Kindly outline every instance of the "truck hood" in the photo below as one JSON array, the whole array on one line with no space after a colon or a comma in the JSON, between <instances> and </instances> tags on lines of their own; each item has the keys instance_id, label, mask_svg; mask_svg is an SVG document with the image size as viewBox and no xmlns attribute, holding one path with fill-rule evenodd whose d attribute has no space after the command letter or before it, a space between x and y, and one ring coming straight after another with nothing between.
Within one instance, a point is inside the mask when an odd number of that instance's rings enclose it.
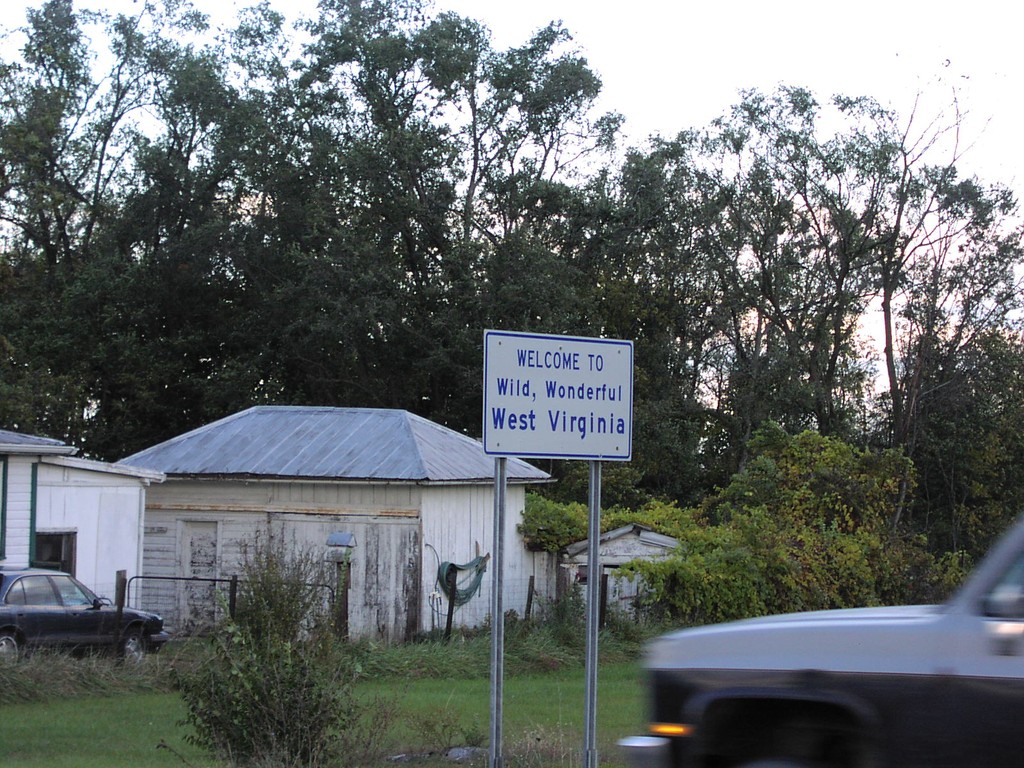
<instances>
[{"instance_id":1,"label":"truck hood","mask_svg":"<svg viewBox=\"0 0 1024 768\"><path fill-rule=\"evenodd\" d=\"M942 606L903 606L820 611L771 616L678 631L659 638L649 646L646 661L647 668L665 670L681 669L786 670L824 669L855 672L860 671L923 673L932 671L936 651L947 614Z\"/></svg>"}]
</instances>

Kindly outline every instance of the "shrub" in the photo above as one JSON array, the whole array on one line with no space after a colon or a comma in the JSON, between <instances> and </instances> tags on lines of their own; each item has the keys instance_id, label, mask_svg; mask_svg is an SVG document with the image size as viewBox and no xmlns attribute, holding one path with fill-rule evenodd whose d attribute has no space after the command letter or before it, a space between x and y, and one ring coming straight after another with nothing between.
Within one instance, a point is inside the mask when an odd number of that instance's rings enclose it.
<instances>
[{"instance_id":1,"label":"shrub","mask_svg":"<svg viewBox=\"0 0 1024 768\"><path fill-rule=\"evenodd\" d=\"M239 607L235 618L224 621L215 631L208 657L179 675L179 683L187 713L185 722L194 729L188 740L235 765L316 766L335 762L344 752L347 732L358 724L361 711L350 686L352 676L330 630L330 609L317 586L321 581L319 560L310 554L291 555L271 541L245 552L240 583Z\"/></svg>"},{"instance_id":2,"label":"shrub","mask_svg":"<svg viewBox=\"0 0 1024 768\"><path fill-rule=\"evenodd\" d=\"M518 528L528 549L535 551L556 552L568 545L587 537L588 527L588 510L587 505L573 502L567 503L557 502L536 494L528 493L526 499L523 521Z\"/></svg>"},{"instance_id":3,"label":"shrub","mask_svg":"<svg viewBox=\"0 0 1024 768\"><path fill-rule=\"evenodd\" d=\"M937 563L928 550L924 539L890 528L901 500L900 481L911 475L909 462L895 451L860 451L838 440L807 432L790 438L779 430L766 429L752 441L753 458L726 488L706 498L699 509L679 509L669 505L650 505L645 517L657 528L679 539L679 549L661 561L633 563L623 571L639 574L647 588L646 607L683 624L704 624L763 614L872 605L920 602L931 599L963 575L953 562Z\"/></svg>"},{"instance_id":4,"label":"shrub","mask_svg":"<svg viewBox=\"0 0 1024 768\"><path fill-rule=\"evenodd\" d=\"M236 765L271 763L283 766L317 766L336 758L341 734L358 713L347 679L331 650L333 644L319 637L293 643L276 638L255 638L244 626L229 620L216 632L213 651L207 662L182 675L180 686L187 710L186 722L194 728L189 741Z\"/></svg>"}]
</instances>

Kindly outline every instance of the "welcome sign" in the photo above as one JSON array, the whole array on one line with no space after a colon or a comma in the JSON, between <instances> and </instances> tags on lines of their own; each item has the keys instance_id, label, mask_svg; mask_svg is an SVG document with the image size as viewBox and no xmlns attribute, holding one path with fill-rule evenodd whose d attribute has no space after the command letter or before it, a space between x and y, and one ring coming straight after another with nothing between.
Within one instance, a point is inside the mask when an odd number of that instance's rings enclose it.
<instances>
[{"instance_id":1,"label":"welcome sign","mask_svg":"<svg viewBox=\"0 0 1024 768\"><path fill-rule=\"evenodd\" d=\"M614 461L629 461L632 453L633 343L627 341L486 330L484 334L484 383L483 426L484 450L488 455Z\"/></svg>"}]
</instances>

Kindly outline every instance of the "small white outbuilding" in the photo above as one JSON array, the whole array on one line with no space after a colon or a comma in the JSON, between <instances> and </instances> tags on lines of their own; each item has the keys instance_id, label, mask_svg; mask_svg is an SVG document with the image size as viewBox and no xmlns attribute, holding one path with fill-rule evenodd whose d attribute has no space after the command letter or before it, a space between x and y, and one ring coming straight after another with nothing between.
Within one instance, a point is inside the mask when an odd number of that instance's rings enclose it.
<instances>
[{"instance_id":1,"label":"small white outbuilding","mask_svg":"<svg viewBox=\"0 0 1024 768\"><path fill-rule=\"evenodd\" d=\"M641 523L631 523L601 534L598 546L602 568L601 578L606 580L607 590L602 590L603 608L611 607L629 613L633 611L642 589L642 583L619 575L618 567L636 560L654 560L670 556L679 546L678 539L656 532ZM570 582L584 583L589 576L587 572L588 539L567 546L562 567L567 570Z\"/></svg>"},{"instance_id":2,"label":"small white outbuilding","mask_svg":"<svg viewBox=\"0 0 1024 768\"><path fill-rule=\"evenodd\" d=\"M142 537L146 490L151 484L163 481L163 474L155 471L77 458L72 455L77 449L57 440L0 429L0 565L16 568L32 566L55 568L69 572L98 593L113 598L117 571L124 570L130 579L140 574L142 560Z\"/></svg>"}]
</instances>

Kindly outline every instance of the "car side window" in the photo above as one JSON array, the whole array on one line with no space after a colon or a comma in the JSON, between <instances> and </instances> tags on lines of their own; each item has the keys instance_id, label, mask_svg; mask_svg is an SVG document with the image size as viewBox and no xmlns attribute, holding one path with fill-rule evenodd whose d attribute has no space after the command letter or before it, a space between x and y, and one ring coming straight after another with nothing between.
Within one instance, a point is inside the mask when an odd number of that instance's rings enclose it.
<instances>
[{"instance_id":1,"label":"car side window","mask_svg":"<svg viewBox=\"0 0 1024 768\"><path fill-rule=\"evenodd\" d=\"M5 603L11 605L26 605L26 598L23 585L22 580L17 580L10 587L5 597Z\"/></svg>"},{"instance_id":2,"label":"car side window","mask_svg":"<svg viewBox=\"0 0 1024 768\"><path fill-rule=\"evenodd\" d=\"M24 576L18 582L23 590L24 604L32 606L59 606L60 602L50 583L48 577L42 575L38 576Z\"/></svg>"},{"instance_id":3,"label":"car side window","mask_svg":"<svg viewBox=\"0 0 1024 768\"><path fill-rule=\"evenodd\" d=\"M986 597L984 603L985 615L1004 618L1024 618L1024 554L1022 554L1007 570Z\"/></svg>"},{"instance_id":4,"label":"car side window","mask_svg":"<svg viewBox=\"0 0 1024 768\"><path fill-rule=\"evenodd\" d=\"M68 577L64 576L54 576L53 580L57 587L62 601L64 605L69 607L80 606L91 606L93 602L91 598L85 594L78 584Z\"/></svg>"}]
</instances>

